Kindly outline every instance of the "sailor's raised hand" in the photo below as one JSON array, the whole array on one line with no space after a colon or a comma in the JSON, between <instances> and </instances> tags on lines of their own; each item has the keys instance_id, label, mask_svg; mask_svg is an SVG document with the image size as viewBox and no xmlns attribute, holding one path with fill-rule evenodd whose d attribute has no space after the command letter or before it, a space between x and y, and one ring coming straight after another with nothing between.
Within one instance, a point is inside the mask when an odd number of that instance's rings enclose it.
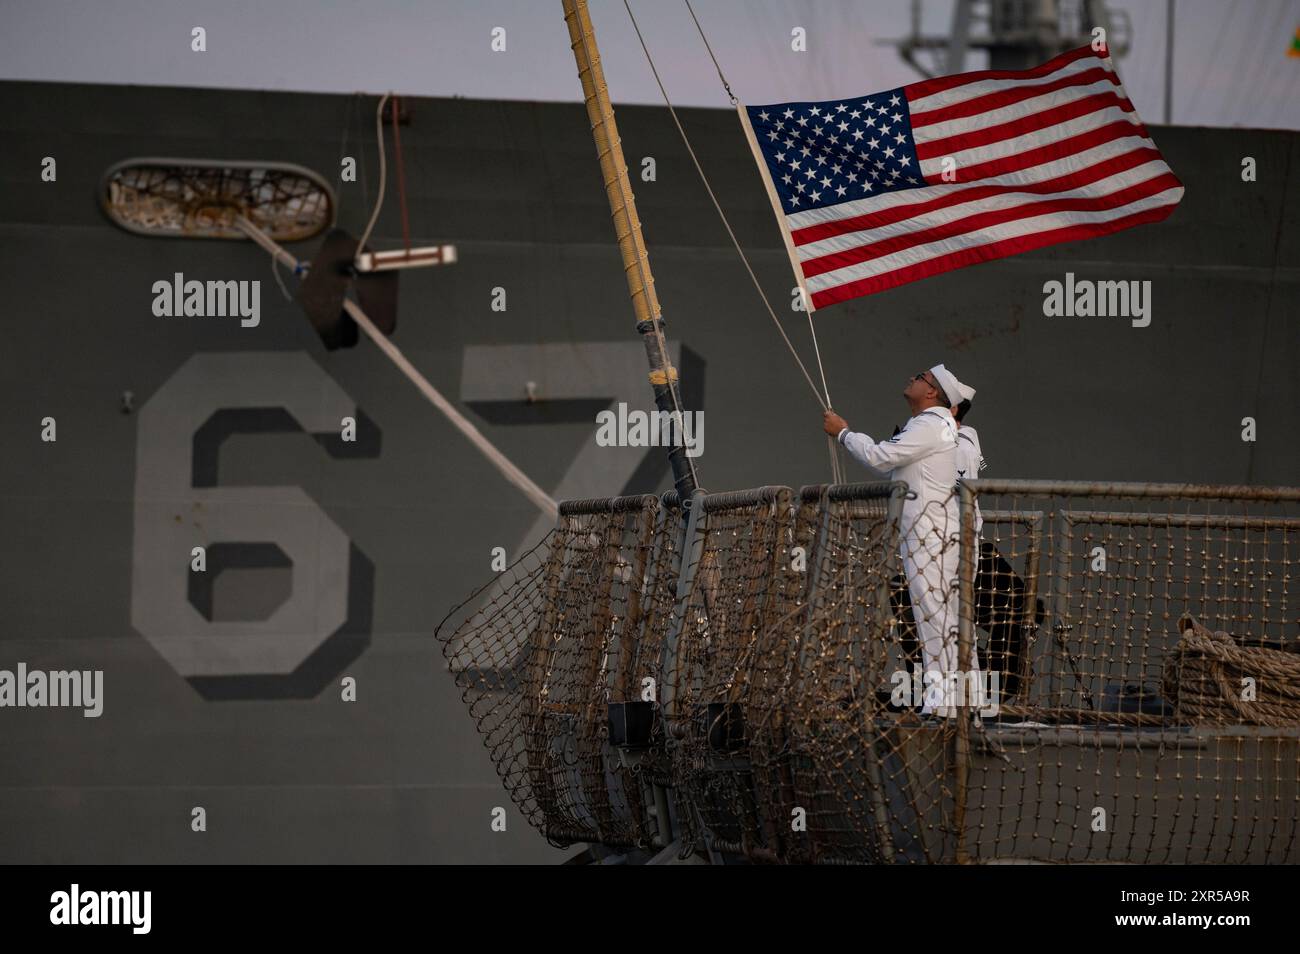
<instances>
[{"instance_id":1,"label":"sailor's raised hand","mask_svg":"<svg viewBox=\"0 0 1300 954\"><path fill-rule=\"evenodd\" d=\"M831 409L826 409L823 413L823 430L832 437L837 437L841 430L848 426L846 421Z\"/></svg>"}]
</instances>

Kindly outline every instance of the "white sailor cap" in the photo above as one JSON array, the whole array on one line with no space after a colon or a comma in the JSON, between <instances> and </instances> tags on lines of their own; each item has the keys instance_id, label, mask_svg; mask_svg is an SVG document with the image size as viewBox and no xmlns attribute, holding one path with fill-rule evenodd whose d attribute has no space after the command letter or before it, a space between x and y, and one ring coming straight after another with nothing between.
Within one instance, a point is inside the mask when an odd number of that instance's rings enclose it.
<instances>
[{"instance_id":1,"label":"white sailor cap","mask_svg":"<svg viewBox=\"0 0 1300 954\"><path fill-rule=\"evenodd\" d=\"M972 400L976 393L975 389L962 384L951 371L947 369L942 363L929 369L931 373L953 405L963 400Z\"/></svg>"}]
</instances>

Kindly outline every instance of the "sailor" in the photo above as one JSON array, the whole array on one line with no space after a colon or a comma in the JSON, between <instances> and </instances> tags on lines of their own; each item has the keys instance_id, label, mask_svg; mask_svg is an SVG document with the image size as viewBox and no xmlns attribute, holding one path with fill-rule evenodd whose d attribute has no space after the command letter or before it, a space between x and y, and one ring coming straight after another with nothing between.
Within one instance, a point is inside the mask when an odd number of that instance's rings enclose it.
<instances>
[{"instance_id":1,"label":"sailor","mask_svg":"<svg viewBox=\"0 0 1300 954\"><path fill-rule=\"evenodd\" d=\"M964 418L971 408L976 389L961 384L960 401L950 409L958 428L957 453L957 479L978 479L979 473L986 465L982 453L978 434L974 428L964 423ZM975 529L977 538L982 528L982 516L977 498L975 502Z\"/></svg>"},{"instance_id":2,"label":"sailor","mask_svg":"<svg viewBox=\"0 0 1300 954\"><path fill-rule=\"evenodd\" d=\"M948 395L962 395L964 386L941 364L913 375L903 390L912 417L897 435L878 443L865 434L851 431L846 421L832 410L824 411L823 428L840 442L855 459L895 480L906 482L913 494L903 501L900 530L900 550L924 666L926 695L921 714L952 715L959 681L971 689L983 684L977 672L962 680L958 671L957 635L957 598L953 588L957 580L959 519L956 493L958 430L950 409L955 403ZM971 668L978 671L978 659L972 653ZM971 704L982 705L982 698L968 700Z\"/></svg>"},{"instance_id":3,"label":"sailor","mask_svg":"<svg viewBox=\"0 0 1300 954\"><path fill-rule=\"evenodd\" d=\"M958 481L969 475L973 480L983 465L977 434L973 428L961 426L962 419L970 408L976 390L964 384L959 384L961 401L950 410L958 426L957 457L957 475ZM909 666L918 665L919 647L907 580L903 574L896 574L890 582L890 598L893 615L897 622L900 647ZM975 505L976 534L977 540L983 523L977 499ZM901 429L895 425L893 434L897 436ZM976 582L977 600L979 582L978 577Z\"/></svg>"},{"instance_id":4,"label":"sailor","mask_svg":"<svg viewBox=\"0 0 1300 954\"><path fill-rule=\"evenodd\" d=\"M1019 693L1026 630L1028 622L1027 587L992 542L980 540L975 585L974 622L989 633L985 662L989 670L998 674L998 695L1003 701ZM957 479L975 479L986 466L978 434L964 419L971 408L975 390L962 385L961 401L950 409L958 425L957 456ZM975 532L978 541L983 523L978 498L975 503ZM1042 600L1037 600L1035 625L1041 623L1043 612Z\"/></svg>"}]
</instances>

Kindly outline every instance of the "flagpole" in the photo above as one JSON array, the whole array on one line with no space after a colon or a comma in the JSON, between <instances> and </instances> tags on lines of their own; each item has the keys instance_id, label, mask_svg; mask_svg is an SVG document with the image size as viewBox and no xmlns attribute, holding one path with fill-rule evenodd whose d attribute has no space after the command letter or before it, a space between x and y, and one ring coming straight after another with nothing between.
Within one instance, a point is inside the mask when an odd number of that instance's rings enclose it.
<instances>
[{"instance_id":1,"label":"flagpole","mask_svg":"<svg viewBox=\"0 0 1300 954\"><path fill-rule=\"evenodd\" d=\"M567 24L608 197L638 331L646 348L650 381L658 410L674 416L679 428L679 437L684 438L678 371L669 361L663 330L663 322L631 186L586 0L562 0ZM698 487L693 460L686 454L685 439L674 442L669 451L675 486L682 501L687 501Z\"/></svg>"},{"instance_id":2,"label":"flagpole","mask_svg":"<svg viewBox=\"0 0 1300 954\"><path fill-rule=\"evenodd\" d=\"M822 382L825 408L829 410L832 406L815 330L811 315L816 310L806 284L785 215L780 206L780 200L754 132L744 103L737 100L735 107L747 140L757 164L783 238L787 253L809 322L811 335ZM836 483L842 483L844 479L837 440L827 433L827 444L831 462L832 480Z\"/></svg>"}]
</instances>

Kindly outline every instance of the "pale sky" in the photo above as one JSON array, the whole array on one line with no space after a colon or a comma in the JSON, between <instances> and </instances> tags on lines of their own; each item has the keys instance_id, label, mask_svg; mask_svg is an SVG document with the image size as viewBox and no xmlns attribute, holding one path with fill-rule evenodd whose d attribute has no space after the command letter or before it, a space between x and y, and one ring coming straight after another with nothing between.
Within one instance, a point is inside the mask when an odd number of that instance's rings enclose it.
<instances>
[{"instance_id":1,"label":"pale sky","mask_svg":"<svg viewBox=\"0 0 1300 954\"><path fill-rule=\"evenodd\" d=\"M393 90L409 95L576 101L581 94L558 0L0 0L0 78L107 83L340 92ZM753 103L863 95L920 78L881 39L898 38L909 29L910 0L692 0L720 61L740 99ZM1300 128L1300 59L1285 56L1300 21L1300 0L1176 0L1173 122L1194 125ZM631 0L674 103L725 108L728 103L684 4L678 0ZM1141 116L1150 123L1163 122L1166 0L1112 0L1109 6L1129 14L1133 50L1117 63L1121 77ZM617 104L662 102L621 0L590 0L612 98ZM926 30L947 34L953 0L924 0L922 11ZM190 51L190 30L199 25L207 31L207 52ZM790 50L792 28L806 29L808 52ZM490 50L492 28L506 28L506 52ZM967 60L966 70L985 66L978 52Z\"/></svg>"}]
</instances>

